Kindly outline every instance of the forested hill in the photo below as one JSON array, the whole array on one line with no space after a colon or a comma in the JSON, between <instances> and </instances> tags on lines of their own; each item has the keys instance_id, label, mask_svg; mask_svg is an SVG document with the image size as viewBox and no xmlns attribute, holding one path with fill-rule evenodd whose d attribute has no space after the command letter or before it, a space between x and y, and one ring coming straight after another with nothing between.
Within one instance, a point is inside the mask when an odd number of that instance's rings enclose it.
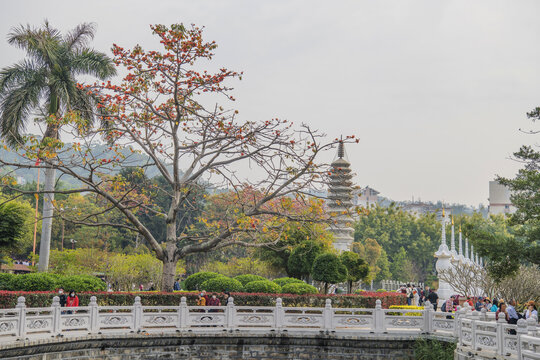
<instances>
[{"instance_id":1,"label":"forested hill","mask_svg":"<svg viewBox=\"0 0 540 360\"><path fill-rule=\"evenodd\" d=\"M35 182L37 179L37 169L19 169L15 171L18 183L22 184ZM132 153L128 149L124 149L123 154L130 157L130 166L142 166L146 164L148 160L148 156L137 153ZM107 145L99 144L92 145L92 153L100 155L99 158L112 158L115 154L113 150L109 150ZM33 161L26 160L12 151L0 148L0 158L1 158L9 162L16 162L25 161L29 163L33 163ZM61 179L65 186L70 187L74 187L79 185L78 181L72 177L64 175ZM159 175L159 170L154 166L146 168L146 176L149 178ZM0 175L13 170L6 166L5 166L0 169ZM64 149L72 149L72 144L67 142ZM78 174L83 175L82 170L79 170Z\"/></svg>"}]
</instances>

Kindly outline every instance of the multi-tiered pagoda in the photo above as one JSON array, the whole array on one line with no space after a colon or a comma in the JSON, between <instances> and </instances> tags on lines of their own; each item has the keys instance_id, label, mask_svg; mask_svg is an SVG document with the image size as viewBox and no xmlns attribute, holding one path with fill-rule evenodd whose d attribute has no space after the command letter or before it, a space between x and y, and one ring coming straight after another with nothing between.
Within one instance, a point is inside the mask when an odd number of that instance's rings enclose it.
<instances>
[{"instance_id":1,"label":"multi-tiered pagoda","mask_svg":"<svg viewBox=\"0 0 540 360\"><path fill-rule=\"evenodd\" d=\"M353 235L355 230L352 227L353 220L350 212L353 206L352 201L352 176L349 162L347 161L343 142L340 142L338 147L337 158L332 164L328 194L328 206L333 222L327 230L333 233L334 237L334 247L339 251L345 251L350 250L354 239Z\"/></svg>"}]
</instances>

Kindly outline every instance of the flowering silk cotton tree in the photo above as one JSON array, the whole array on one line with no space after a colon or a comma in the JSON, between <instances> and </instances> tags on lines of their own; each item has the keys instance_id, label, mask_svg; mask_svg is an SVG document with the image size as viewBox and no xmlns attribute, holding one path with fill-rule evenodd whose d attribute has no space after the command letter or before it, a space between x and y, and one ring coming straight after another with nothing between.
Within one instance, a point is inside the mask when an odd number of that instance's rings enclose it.
<instances>
[{"instance_id":1,"label":"flowering silk cotton tree","mask_svg":"<svg viewBox=\"0 0 540 360\"><path fill-rule=\"evenodd\" d=\"M215 73L202 69L202 60L211 60L217 44L203 41L202 29L194 27L156 25L150 27L161 43L162 51L147 51L138 46L130 50L113 45L114 63L123 69L124 77L117 85L110 82L81 87L88 93L99 98L99 114L107 125L92 130L83 137L77 135L81 122L77 116L67 116L62 119L65 127L71 126L76 140L71 147L58 148L54 156L59 160L54 166L61 172L82 182L81 188L69 190L94 193L108 204L108 211L120 212L126 222L111 223L98 220L100 215L80 217L76 213L64 214L73 222L96 226L115 225L137 232L163 263L162 291L172 291L177 262L188 255L233 245L250 246L263 246L277 241L281 232L289 221L302 222L325 221L325 215L319 203L308 196L309 192L327 180L329 165L315 162L321 153L336 146L339 141L354 142L354 136L324 142L324 135L305 125L296 128L285 120L274 119L258 122L237 120L237 111L226 110L219 105L207 106L223 95L227 102L234 99L226 82L243 74L221 68ZM235 195L228 198L228 211L220 220L207 215L212 213L205 201L205 187L233 190ZM166 233L165 242L158 241L155 234L137 217L142 212L165 218ZM148 169L156 169L163 178L160 186L143 184ZM131 171L130 182L122 175L121 169L133 167L135 159L143 154L147 163ZM168 206L157 206L151 201L157 194L165 194L171 200ZM26 157L31 159L39 149L39 143L28 147ZM101 139L109 145L107 151L98 152L95 143ZM297 206L300 201L308 206ZM54 164L49 158L46 164Z\"/></svg>"}]
</instances>

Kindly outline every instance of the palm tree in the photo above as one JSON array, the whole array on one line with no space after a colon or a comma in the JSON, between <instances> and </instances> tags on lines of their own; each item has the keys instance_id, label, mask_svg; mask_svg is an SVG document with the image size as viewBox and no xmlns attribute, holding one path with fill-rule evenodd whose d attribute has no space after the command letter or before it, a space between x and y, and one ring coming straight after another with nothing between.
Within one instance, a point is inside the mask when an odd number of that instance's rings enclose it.
<instances>
[{"instance_id":1,"label":"palm tree","mask_svg":"<svg viewBox=\"0 0 540 360\"><path fill-rule=\"evenodd\" d=\"M90 126L96 119L94 110L97 100L95 96L87 94L83 89L77 87L76 75L91 75L103 80L116 74L113 62L104 54L87 47L88 42L94 38L95 25L86 23L80 24L64 36L46 21L41 28L33 28L28 25L14 28L8 36L8 43L27 51L27 59L0 70L0 134L9 145L14 146L22 143L22 136L32 115L44 120L51 116L60 117L68 111L77 113ZM55 179L55 170L53 165L45 168L42 232L39 253L38 271L47 271L49 258L52 222ZM42 142L48 139L59 139L60 133L59 126L48 121Z\"/></svg>"}]
</instances>

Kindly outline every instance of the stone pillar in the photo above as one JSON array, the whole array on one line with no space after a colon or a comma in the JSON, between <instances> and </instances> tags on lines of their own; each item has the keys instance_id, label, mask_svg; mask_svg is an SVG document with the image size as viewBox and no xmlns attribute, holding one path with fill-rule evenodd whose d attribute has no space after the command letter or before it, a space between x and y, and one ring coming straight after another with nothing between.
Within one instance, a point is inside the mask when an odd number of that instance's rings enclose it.
<instances>
[{"instance_id":1,"label":"stone pillar","mask_svg":"<svg viewBox=\"0 0 540 360\"><path fill-rule=\"evenodd\" d=\"M229 297L228 299L226 312L227 311L227 326L229 329L233 329L237 326L235 324L236 312L234 304L234 299L233 297Z\"/></svg>"},{"instance_id":2,"label":"stone pillar","mask_svg":"<svg viewBox=\"0 0 540 360\"><path fill-rule=\"evenodd\" d=\"M134 300L133 311L133 318L132 327L133 325L132 331L140 331L142 328L143 313L141 300L140 296L136 296Z\"/></svg>"},{"instance_id":3,"label":"stone pillar","mask_svg":"<svg viewBox=\"0 0 540 360\"><path fill-rule=\"evenodd\" d=\"M333 328L333 315L334 313L332 308L331 301L330 299L326 299L325 303L325 307L323 311L323 328L326 330L332 330Z\"/></svg>"},{"instance_id":4,"label":"stone pillar","mask_svg":"<svg viewBox=\"0 0 540 360\"><path fill-rule=\"evenodd\" d=\"M185 296L182 296L179 308L179 325L180 329L184 329L188 327L188 322L189 310L187 304L187 300Z\"/></svg>"},{"instance_id":5,"label":"stone pillar","mask_svg":"<svg viewBox=\"0 0 540 360\"><path fill-rule=\"evenodd\" d=\"M381 300L377 299L375 308L373 312L374 316L374 332L377 333L383 333L386 329L385 330L384 319L384 312L382 308L382 305Z\"/></svg>"},{"instance_id":6,"label":"stone pillar","mask_svg":"<svg viewBox=\"0 0 540 360\"><path fill-rule=\"evenodd\" d=\"M91 296L89 304L89 311L90 319L89 330L90 334L98 333L99 329L98 319L99 315L99 310L96 296ZM139 300L140 302L140 297Z\"/></svg>"},{"instance_id":7,"label":"stone pillar","mask_svg":"<svg viewBox=\"0 0 540 360\"><path fill-rule=\"evenodd\" d=\"M21 296L18 299L17 303L16 308L18 311L18 318L19 320L17 336L19 339L23 339L26 335L26 312L25 297Z\"/></svg>"},{"instance_id":8,"label":"stone pillar","mask_svg":"<svg viewBox=\"0 0 540 360\"><path fill-rule=\"evenodd\" d=\"M276 301L276 305L274 317L275 323L275 328L276 330L280 330L283 326L284 320L284 312L282 304L282 299L277 297Z\"/></svg>"},{"instance_id":9,"label":"stone pillar","mask_svg":"<svg viewBox=\"0 0 540 360\"><path fill-rule=\"evenodd\" d=\"M54 296L53 299L52 306L51 304L52 310L52 332L53 336L56 336L60 334L61 330L60 326L61 316L61 307L60 300L59 296Z\"/></svg>"}]
</instances>

